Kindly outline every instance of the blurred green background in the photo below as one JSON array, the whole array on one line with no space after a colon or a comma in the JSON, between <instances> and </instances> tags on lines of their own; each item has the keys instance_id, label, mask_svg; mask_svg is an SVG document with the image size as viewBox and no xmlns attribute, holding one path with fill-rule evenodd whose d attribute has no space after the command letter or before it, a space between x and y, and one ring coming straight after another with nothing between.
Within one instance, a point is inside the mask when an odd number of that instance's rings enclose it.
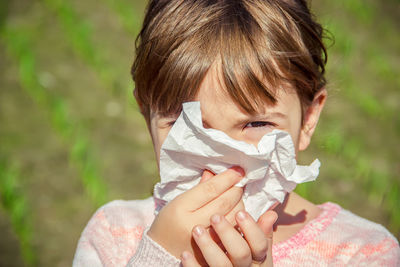
<instances>
[{"instance_id":1,"label":"blurred green background","mask_svg":"<svg viewBox=\"0 0 400 267\"><path fill-rule=\"evenodd\" d=\"M135 199L148 197L158 177L149 135L132 96L133 85L129 73L134 54L134 40L140 28L145 2L130 0L37 0L1 0L0 5L0 232L0 266L70 266L79 236L90 217L101 204L114 199ZM400 143L400 2L396 0L313 0L312 9L335 38L335 43L329 42L329 61L327 69L329 82L329 99L311 146L301 157L301 163L309 163L317 156L322 162L321 174L316 182L300 186L296 191L316 203L334 201L357 214L384 225L398 238L400 237Z\"/></svg>"}]
</instances>

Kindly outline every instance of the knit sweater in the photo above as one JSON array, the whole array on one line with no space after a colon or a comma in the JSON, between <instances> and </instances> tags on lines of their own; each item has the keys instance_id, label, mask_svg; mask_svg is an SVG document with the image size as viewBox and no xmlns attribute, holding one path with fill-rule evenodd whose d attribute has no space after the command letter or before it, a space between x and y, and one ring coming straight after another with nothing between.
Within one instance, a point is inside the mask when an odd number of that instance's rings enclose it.
<instances>
[{"instance_id":1,"label":"knit sweater","mask_svg":"<svg viewBox=\"0 0 400 267\"><path fill-rule=\"evenodd\" d=\"M297 233L289 239L273 245L272 251L274 266L400 266L400 250L398 241L382 226L357 216L335 204L329 202L318 206L323 210L319 216L311 221ZM144 200L124 201L119 200L111 202L100 208L93 216L81 235L72 266L179 266L180 260L170 254L147 235L147 230L153 222L155 205L152 197Z\"/></svg>"}]
</instances>

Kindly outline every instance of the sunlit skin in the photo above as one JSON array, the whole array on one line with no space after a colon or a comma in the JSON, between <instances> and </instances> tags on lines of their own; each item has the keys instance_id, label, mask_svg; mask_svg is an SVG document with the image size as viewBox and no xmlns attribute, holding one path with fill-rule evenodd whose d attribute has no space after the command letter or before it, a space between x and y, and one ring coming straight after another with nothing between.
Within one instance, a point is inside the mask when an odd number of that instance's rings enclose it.
<instances>
[{"instance_id":1,"label":"sunlit skin","mask_svg":"<svg viewBox=\"0 0 400 267\"><path fill-rule=\"evenodd\" d=\"M277 90L277 104L266 103L254 116L247 113L226 94L217 71L214 66L208 73L201 84L198 93L193 101L200 101L204 127L216 129L224 132L234 139L257 145L262 136L274 129L279 129L288 132L291 136L297 153L307 148L309 144L325 102L327 93L324 89L317 94L302 116L300 101L295 91L289 88ZM302 228L309 221L316 217L320 212L318 207L294 193L290 193L283 204L275 208L278 218L274 226L273 241L275 243L285 240L292 236ZM179 114L168 117L162 117L151 111L150 128L155 152L158 161L161 146L173 124ZM231 224L235 224L235 219L228 219ZM189 264L185 266L193 266Z\"/></svg>"}]
</instances>

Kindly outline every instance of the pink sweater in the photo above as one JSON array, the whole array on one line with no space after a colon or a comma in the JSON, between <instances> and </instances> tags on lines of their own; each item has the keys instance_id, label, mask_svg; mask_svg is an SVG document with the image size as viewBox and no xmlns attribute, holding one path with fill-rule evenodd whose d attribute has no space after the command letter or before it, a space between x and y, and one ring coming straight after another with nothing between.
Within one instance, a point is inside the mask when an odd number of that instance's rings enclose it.
<instances>
[{"instance_id":1,"label":"pink sweater","mask_svg":"<svg viewBox=\"0 0 400 267\"><path fill-rule=\"evenodd\" d=\"M273 245L273 258L274 266L400 266L400 250L398 241L382 226L359 217L333 203L326 203L319 206L323 211L318 217L308 223L303 229L286 241ZM100 208L93 216L81 235L72 266L179 266L180 261L148 237L146 231L154 219L154 202L152 197L144 200L126 201L113 201Z\"/></svg>"}]
</instances>

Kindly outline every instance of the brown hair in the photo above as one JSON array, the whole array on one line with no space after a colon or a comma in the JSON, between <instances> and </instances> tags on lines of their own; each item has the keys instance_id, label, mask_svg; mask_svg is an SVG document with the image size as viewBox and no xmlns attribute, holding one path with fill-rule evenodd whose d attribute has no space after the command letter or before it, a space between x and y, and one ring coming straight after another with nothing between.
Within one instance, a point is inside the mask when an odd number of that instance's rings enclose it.
<instances>
[{"instance_id":1,"label":"brown hair","mask_svg":"<svg viewBox=\"0 0 400 267\"><path fill-rule=\"evenodd\" d=\"M165 115L178 113L183 102L193 100L201 83L211 66L218 61L224 84L229 95L248 113L254 113L263 102L276 103L276 89L289 87L295 89L301 101L303 110L313 99L315 94L326 84L324 74L327 57L326 49L322 41L324 29L314 20L305 0L151 0L148 6L142 29L136 41L136 57L131 72L136 85L135 96L146 120L149 121L150 109Z\"/></svg>"}]
</instances>

